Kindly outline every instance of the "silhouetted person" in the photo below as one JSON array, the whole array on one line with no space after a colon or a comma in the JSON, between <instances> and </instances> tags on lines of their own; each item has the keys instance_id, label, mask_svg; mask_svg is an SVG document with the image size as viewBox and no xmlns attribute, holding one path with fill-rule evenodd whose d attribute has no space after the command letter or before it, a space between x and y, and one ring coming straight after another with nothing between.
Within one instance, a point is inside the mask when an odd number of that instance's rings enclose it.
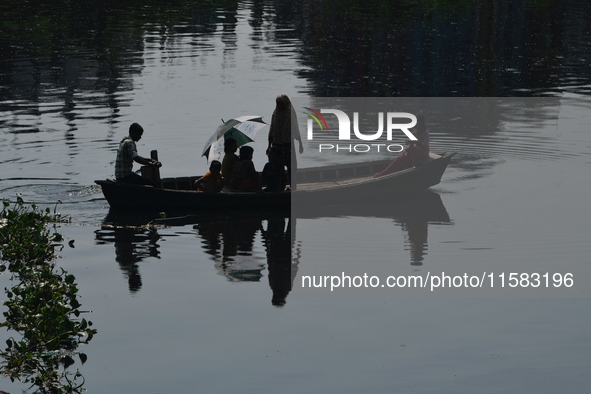
<instances>
[{"instance_id":1,"label":"silhouetted person","mask_svg":"<svg viewBox=\"0 0 591 394\"><path fill-rule=\"evenodd\" d=\"M261 190L260 177L256 170L252 160L254 149L249 146L242 146L240 149L240 159L234 166L230 183L232 190L246 192L257 192Z\"/></svg>"},{"instance_id":2,"label":"silhouetted person","mask_svg":"<svg viewBox=\"0 0 591 394\"><path fill-rule=\"evenodd\" d=\"M210 165L208 172L195 182L195 186L197 190L202 191L208 193L216 193L221 191L224 186L225 181L221 173L222 165L218 160L213 160Z\"/></svg>"},{"instance_id":3,"label":"silhouetted person","mask_svg":"<svg viewBox=\"0 0 591 394\"><path fill-rule=\"evenodd\" d=\"M261 174L262 182L266 186L264 190L266 192L271 192L275 193L284 191L286 186L287 180L284 163L282 162L280 157L281 153L277 147L273 147L267 151L269 161L265 165Z\"/></svg>"},{"instance_id":4,"label":"silhouetted person","mask_svg":"<svg viewBox=\"0 0 591 394\"><path fill-rule=\"evenodd\" d=\"M278 147L283 164L287 167L288 182L295 191L296 185L295 180L291 179L291 173L297 171L297 160L295 152L295 140L299 141L299 153L302 154L304 150L297 120L297 116L290 100L287 95L281 94L276 97L276 107L273 113L269 131L267 154L273 146Z\"/></svg>"},{"instance_id":5,"label":"silhouetted person","mask_svg":"<svg viewBox=\"0 0 591 394\"><path fill-rule=\"evenodd\" d=\"M231 181L232 176L232 172L235 165L239 160L239 158L236 154L238 147L236 140L234 138L230 138L225 140L224 145L224 151L225 155L222 161L222 165L221 172L227 183Z\"/></svg>"},{"instance_id":6,"label":"silhouetted person","mask_svg":"<svg viewBox=\"0 0 591 394\"><path fill-rule=\"evenodd\" d=\"M161 162L143 157L138 155L137 150L136 142L140 140L144 131L142 127L137 123L133 123L129 129L129 135L122 140L119 145L115 165L115 176L117 181L120 182L133 184L157 186L157 184L153 181L145 178L137 174L132 171L133 161L143 165L148 165L156 167L161 167Z\"/></svg>"}]
</instances>

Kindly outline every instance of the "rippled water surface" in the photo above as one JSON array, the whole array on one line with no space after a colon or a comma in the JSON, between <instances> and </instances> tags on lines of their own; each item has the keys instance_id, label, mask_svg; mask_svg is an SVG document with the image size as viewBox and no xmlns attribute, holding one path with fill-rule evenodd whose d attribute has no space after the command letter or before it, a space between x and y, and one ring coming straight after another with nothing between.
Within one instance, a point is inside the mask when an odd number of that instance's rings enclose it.
<instances>
[{"instance_id":1,"label":"rippled water surface","mask_svg":"<svg viewBox=\"0 0 591 394\"><path fill-rule=\"evenodd\" d=\"M589 150L591 8L586 1L429 3L404 1L395 8L388 2L345 2L337 8L330 2L253 1L191 2L3 2L0 9L0 198L14 201L19 193L26 201L56 208L73 219L60 229L72 246L63 248L58 264L75 275L98 335L84 349L89 361L80 367L89 393L274 392L386 393L399 392L532 393L585 392L591 382L588 375L589 343L589 209L585 198L591 190ZM162 176L196 175L207 169L201 148L223 119L256 113L270 122L275 97L280 91L311 107L322 97L435 97L450 103L448 121L430 124L432 151L457 151L440 184L408 200L369 195L367 207L288 216L254 212L223 216L155 217L111 212L94 180L112 177L116 148L132 122L140 122L146 131L137 148L146 157L153 148L159 151ZM573 273L575 285L572 289L453 289L439 292L391 288L313 289L301 287L303 276L362 275L429 275L443 272L474 275L530 272ZM489 127L469 127L460 97L471 97L465 102L490 104L497 122ZM362 155L320 155L308 141L299 159L302 166L366 160ZM253 144L257 169L264 165L265 129ZM0 379L0 390L19 392L20 386ZM11 281L4 274L0 281L5 288Z\"/></svg>"}]
</instances>

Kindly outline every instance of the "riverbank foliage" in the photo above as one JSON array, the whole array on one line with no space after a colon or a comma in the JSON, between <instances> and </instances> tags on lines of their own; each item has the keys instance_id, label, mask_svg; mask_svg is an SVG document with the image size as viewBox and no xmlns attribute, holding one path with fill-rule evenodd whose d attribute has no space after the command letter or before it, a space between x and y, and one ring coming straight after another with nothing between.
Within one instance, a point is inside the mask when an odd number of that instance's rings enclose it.
<instances>
[{"instance_id":1,"label":"riverbank foliage","mask_svg":"<svg viewBox=\"0 0 591 394\"><path fill-rule=\"evenodd\" d=\"M78 300L78 287L74 276L55 265L55 249L63 247L63 238L57 231L57 225L68 220L49 208L42 210L34 205L27 206L20 197L13 206L5 200L0 216L0 270L9 272L13 287L5 288L4 321L0 323L0 327L6 327L9 333L5 348L0 351L0 373L13 381L17 380L35 387L37 393L81 393L84 379L80 372L70 372L67 368L75 363L74 357L78 356L81 363L86 362L86 355L78 351L79 345L90 341L96 332L91 322L81 317L81 305Z\"/></svg>"}]
</instances>

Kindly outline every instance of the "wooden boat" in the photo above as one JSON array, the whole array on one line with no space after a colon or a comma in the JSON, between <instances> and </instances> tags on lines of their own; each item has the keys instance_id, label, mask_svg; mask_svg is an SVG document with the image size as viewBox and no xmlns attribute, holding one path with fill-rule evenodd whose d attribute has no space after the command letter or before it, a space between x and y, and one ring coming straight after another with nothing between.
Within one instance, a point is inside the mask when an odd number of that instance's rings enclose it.
<instances>
[{"instance_id":1,"label":"wooden boat","mask_svg":"<svg viewBox=\"0 0 591 394\"><path fill-rule=\"evenodd\" d=\"M104 195L112 209L126 209L164 211L195 211L261 209L288 209L301 206L322 204L331 205L354 202L364 202L384 196L422 190L438 184L454 153L444 153L440 155L431 153L431 159L421 166L408 169L373 179L373 174L382 170L389 164L391 160L385 160L361 163L298 169L297 177L297 190L278 193L224 192L211 194L195 191L192 185L200 176L168 178L161 179L161 188L120 183L113 180L96 180L95 183L101 186Z\"/></svg>"}]
</instances>

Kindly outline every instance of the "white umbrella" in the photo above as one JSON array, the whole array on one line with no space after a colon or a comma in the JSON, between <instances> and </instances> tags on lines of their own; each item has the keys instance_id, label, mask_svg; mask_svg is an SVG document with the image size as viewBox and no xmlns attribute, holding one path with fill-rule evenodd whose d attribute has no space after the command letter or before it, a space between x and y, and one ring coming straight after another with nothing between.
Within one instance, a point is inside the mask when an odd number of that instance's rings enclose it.
<instances>
[{"instance_id":1,"label":"white umbrella","mask_svg":"<svg viewBox=\"0 0 591 394\"><path fill-rule=\"evenodd\" d=\"M208 162L221 159L224 143L225 140L231 138L235 139L239 147L253 141L258 132L267 125L262 119L262 116L243 116L236 118L230 119L219 126L214 134L209 138L204 147L202 156L208 156Z\"/></svg>"}]
</instances>

